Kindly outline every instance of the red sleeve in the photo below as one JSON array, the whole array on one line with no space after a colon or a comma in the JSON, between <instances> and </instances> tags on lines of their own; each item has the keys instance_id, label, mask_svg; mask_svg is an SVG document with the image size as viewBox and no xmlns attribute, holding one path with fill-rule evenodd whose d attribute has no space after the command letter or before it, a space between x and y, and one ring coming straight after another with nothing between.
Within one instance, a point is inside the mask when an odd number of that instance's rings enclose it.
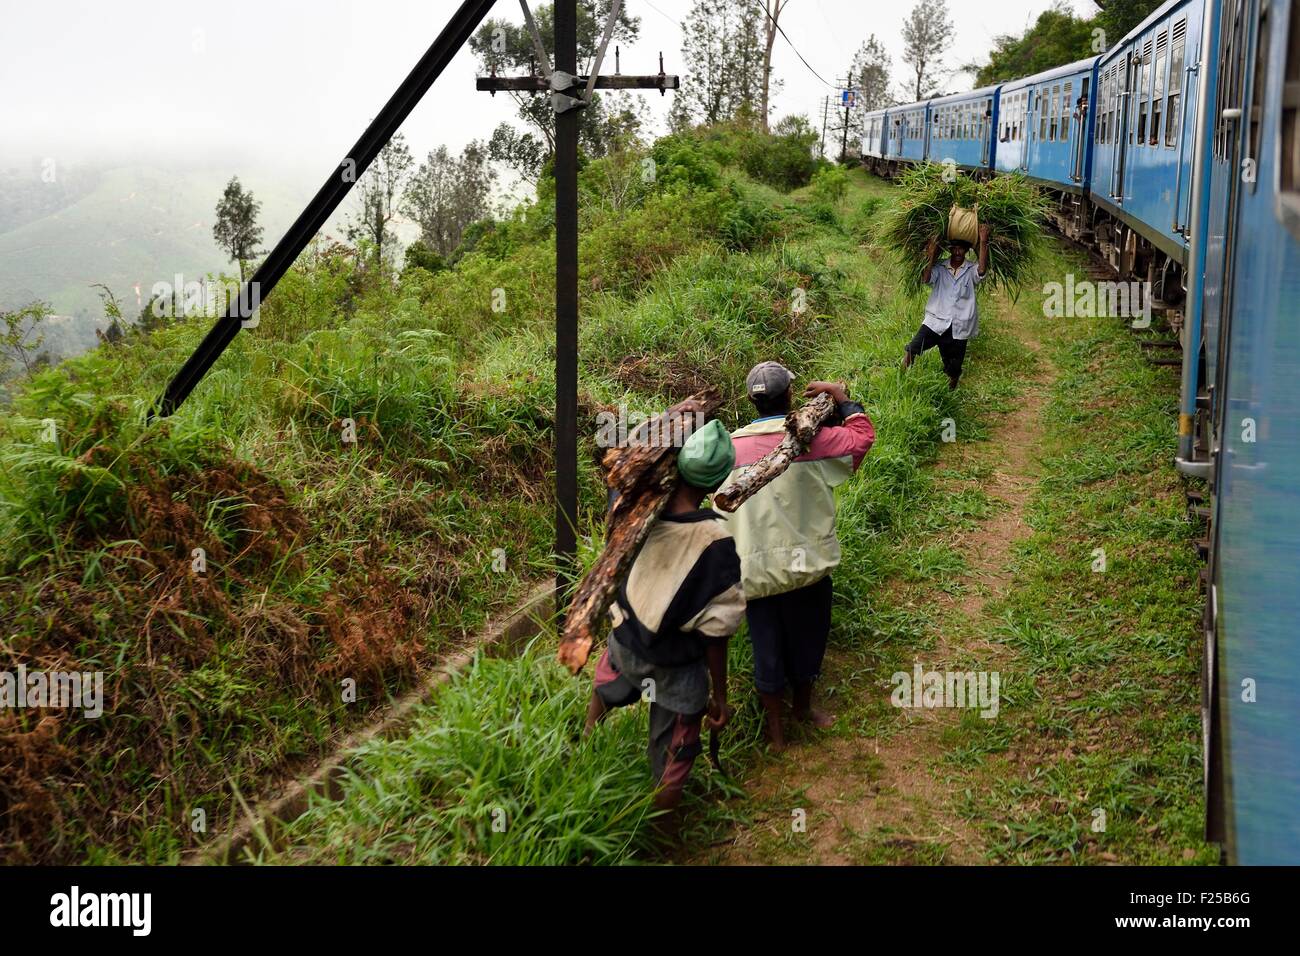
<instances>
[{"instance_id":1,"label":"red sleeve","mask_svg":"<svg viewBox=\"0 0 1300 956\"><path fill-rule=\"evenodd\" d=\"M852 468L856 471L875 440L874 426L869 417L863 413L849 416L841 426L825 427L818 431L807 453L796 460L805 461L852 456Z\"/></svg>"}]
</instances>

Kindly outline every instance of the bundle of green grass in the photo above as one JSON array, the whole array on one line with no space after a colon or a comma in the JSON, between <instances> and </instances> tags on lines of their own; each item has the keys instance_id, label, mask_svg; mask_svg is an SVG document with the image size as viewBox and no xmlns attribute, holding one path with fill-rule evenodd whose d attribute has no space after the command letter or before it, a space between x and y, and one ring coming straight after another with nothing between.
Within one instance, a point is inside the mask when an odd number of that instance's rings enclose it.
<instances>
[{"instance_id":1,"label":"bundle of green grass","mask_svg":"<svg viewBox=\"0 0 1300 956\"><path fill-rule=\"evenodd\" d=\"M945 166L932 163L913 167L899 178L901 200L887 221L883 237L885 245L893 251L902 266L904 286L912 294L923 288L922 270L927 261L926 249L931 238L947 239L949 213L954 205L977 211L980 224L990 226L988 278L1004 290L1016 295L1029 274L1041 240L1046 205L1041 193L1019 174L1000 176L981 182L963 174L945 176Z\"/></svg>"}]
</instances>

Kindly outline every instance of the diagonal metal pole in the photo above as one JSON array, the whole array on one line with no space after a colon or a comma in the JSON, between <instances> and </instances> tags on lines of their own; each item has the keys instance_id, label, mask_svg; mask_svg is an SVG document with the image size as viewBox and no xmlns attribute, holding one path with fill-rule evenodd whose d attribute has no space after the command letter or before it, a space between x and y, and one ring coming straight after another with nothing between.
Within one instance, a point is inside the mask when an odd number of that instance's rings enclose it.
<instances>
[{"instance_id":1,"label":"diagonal metal pole","mask_svg":"<svg viewBox=\"0 0 1300 956\"><path fill-rule=\"evenodd\" d=\"M593 89L597 81L601 66L609 43L617 23L621 10L622 0L614 0L610 13L588 80L583 98L585 102L590 102Z\"/></svg>"},{"instance_id":2,"label":"diagonal metal pole","mask_svg":"<svg viewBox=\"0 0 1300 956\"><path fill-rule=\"evenodd\" d=\"M539 32L526 0L519 0L528 31L532 39L539 67L543 76L549 79L551 71L547 54Z\"/></svg>"},{"instance_id":3,"label":"diagonal metal pole","mask_svg":"<svg viewBox=\"0 0 1300 956\"><path fill-rule=\"evenodd\" d=\"M465 0L422 58L268 256L248 282L242 284L238 298L234 300L169 384L151 414L165 417L176 410L240 331L244 320L250 318L253 306L267 296L287 271L414 108L493 6L494 0Z\"/></svg>"}]
</instances>

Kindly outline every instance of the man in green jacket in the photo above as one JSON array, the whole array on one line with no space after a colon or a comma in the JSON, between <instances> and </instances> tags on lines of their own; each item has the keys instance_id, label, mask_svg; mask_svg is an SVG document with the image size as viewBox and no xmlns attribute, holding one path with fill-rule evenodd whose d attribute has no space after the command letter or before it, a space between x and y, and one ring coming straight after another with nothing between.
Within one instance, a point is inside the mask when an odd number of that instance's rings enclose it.
<instances>
[{"instance_id":1,"label":"man in green jacket","mask_svg":"<svg viewBox=\"0 0 1300 956\"><path fill-rule=\"evenodd\" d=\"M835 487L853 475L875 439L874 426L861 405L850 400L843 384L813 381L803 391L807 399L827 392L836 403L843 425L821 427L808 450L783 473L743 504L729 522L739 555L755 669L755 683L766 714L767 737L774 750L784 749L785 739L781 718L785 687L793 686L794 718L827 727L833 719L812 706L813 686L820 672L830 628L833 593L830 572L840 561L840 547L835 531ZM763 362L751 370L747 378L747 393L757 412L756 420L732 433L736 451L736 470L748 466L772 450L785 435L784 420L791 407L792 372L776 362Z\"/></svg>"}]
</instances>

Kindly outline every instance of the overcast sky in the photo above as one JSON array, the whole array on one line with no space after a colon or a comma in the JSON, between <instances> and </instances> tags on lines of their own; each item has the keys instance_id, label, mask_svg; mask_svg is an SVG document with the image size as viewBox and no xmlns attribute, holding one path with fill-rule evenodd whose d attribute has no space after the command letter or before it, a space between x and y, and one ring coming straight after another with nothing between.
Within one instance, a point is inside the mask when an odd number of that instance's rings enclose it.
<instances>
[{"instance_id":1,"label":"overcast sky","mask_svg":"<svg viewBox=\"0 0 1300 956\"><path fill-rule=\"evenodd\" d=\"M67 0L59 3L0 0L0 153L9 162L135 160L143 155L212 162L238 170L244 163L326 173L345 152L444 25L458 4L453 0ZM911 0L791 0L781 22L791 41L820 75L833 83L843 73L860 42L874 32L893 53L896 83L903 81L900 30ZM403 129L417 156L442 142L457 149L471 139L485 137L513 112L508 98L473 91L474 58L463 50L407 121ZM1023 30L1051 0L988 0L951 5L957 36L947 64L986 59L994 36ZM680 23L692 6L691 0L625 0L628 10L641 18L641 41L622 51L622 72L655 72L660 49L669 73L680 68ZM777 116L793 113L820 114L821 97L830 91L778 37L773 66L786 85L775 102ZM517 0L498 0L494 15L522 20ZM649 103L660 127L668 99L650 93ZM1079 13L1096 12L1092 0L1070 0ZM946 84L953 89L970 88L969 77L957 75Z\"/></svg>"}]
</instances>

